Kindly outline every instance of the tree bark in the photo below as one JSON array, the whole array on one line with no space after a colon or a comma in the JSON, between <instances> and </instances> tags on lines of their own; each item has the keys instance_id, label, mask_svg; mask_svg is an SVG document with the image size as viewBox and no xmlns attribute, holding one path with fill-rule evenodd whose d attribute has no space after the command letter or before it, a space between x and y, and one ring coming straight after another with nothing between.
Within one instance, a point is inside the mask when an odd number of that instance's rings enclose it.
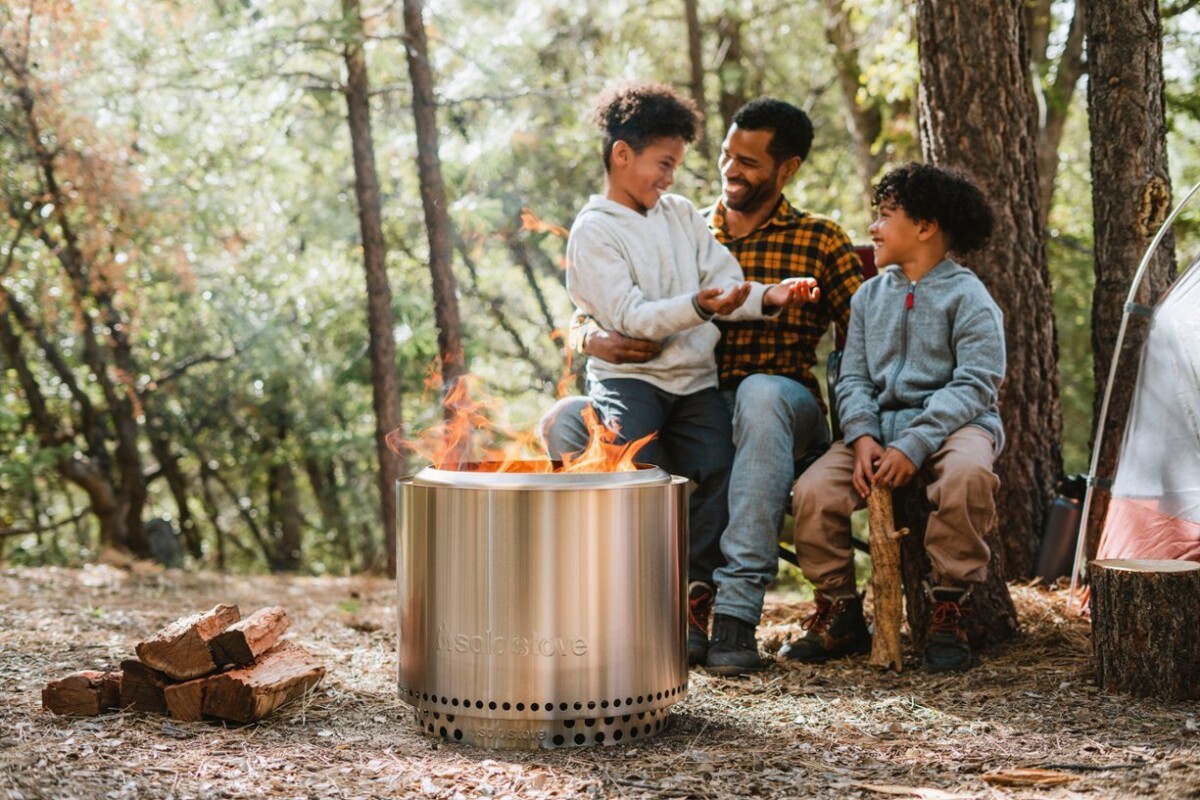
<instances>
[{"instance_id":1,"label":"tree bark","mask_svg":"<svg viewBox=\"0 0 1200 800\"><path fill-rule=\"evenodd\" d=\"M1083 54L1084 34L1085 0L1077 0L1062 53L1055 65L1051 63L1047 52L1052 17L1047 0L1039 0L1030 16L1030 48L1032 55L1032 67L1036 78L1033 83L1041 109L1037 150L1038 156L1038 173L1041 222L1045 226L1051 208L1059 163L1059 151L1074 92L1080 78L1086 70ZM1053 81L1043 88L1043 80L1048 81L1052 65L1054 70Z\"/></svg>"},{"instance_id":2,"label":"tree bark","mask_svg":"<svg viewBox=\"0 0 1200 800\"><path fill-rule=\"evenodd\" d=\"M1035 115L1019 0L919 0L917 22L920 59L920 129L923 154L929 162L964 170L978 182L995 211L996 228L989 248L971 258L970 265L985 283L1004 312L1008 367L1000 399L1009 442L995 465L1002 483L997 499L1005 573L1011 580L1030 576L1043 520L1061 470L1062 427L1053 308L1038 195Z\"/></svg>"},{"instance_id":3,"label":"tree bark","mask_svg":"<svg viewBox=\"0 0 1200 800\"><path fill-rule=\"evenodd\" d=\"M428 56L428 43L422 15L423 0L404 0L404 16L407 61L413 92L413 108L417 139L419 179L429 247L429 257L443 386L448 391L466 372L466 366L455 280L452 269L453 256L451 227L439 153L439 138L436 115L437 110L432 71ZM448 417L454 412L448 406L445 411Z\"/></svg>"},{"instance_id":4,"label":"tree bark","mask_svg":"<svg viewBox=\"0 0 1200 800\"><path fill-rule=\"evenodd\" d=\"M1091 154L1095 248L1095 283L1092 314L1095 387L1094 418L1097 422L1124 309L1124 302L1144 251L1171 209L1171 187L1167 161L1162 62L1162 25L1156 0L1117 4L1088 2L1087 39L1089 65L1088 109L1092 143ZM1138 358L1148 332L1143 319L1131 316L1120 358L1127 369L1118 371L1111 396L1095 478L1112 479L1136 382ZM1168 232L1150 265L1135 301L1145 306L1154 306L1175 276L1174 237ZM1109 499L1107 491L1095 491L1087 527L1088 555L1094 555Z\"/></svg>"},{"instance_id":5,"label":"tree bark","mask_svg":"<svg viewBox=\"0 0 1200 800\"><path fill-rule=\"evenodd\" d=\"M698 0L684 0L688 47L690 88L693 100L700 111L707 117L707 104L704 83L703 45L702 32L698 11ZM711 161L711 151L707 134L707 124L703 123L700 127L696 148L705 163Z\"/></svg>"},{"instance_id":6,"label":"tree bark","mask_svg":"<svg viewBox=\"0 0 1200 800\"><path fill-rule=\"evenodd\" d=\"M302 562L302 521L299 510L299 500L295 478L290 462L284 460L271 466L268 477L269 507L272 526L272 552L269 560L271 569L276 572L297 570Z\"/></svg>"},{"instance_id":7,"label":"tree bark","mask_svg":"<svg viewBox=\"0 0 1200 800\"><path fill-rule=\"evenodd\" d=\"M872 209L873 181L886 159L886 152L875 147L882 130L881 100L869 97L860 100L859 94L863 87L857 37L850 23L849 11L842 0L824 0L826 38L833 49L833 59L846 112L846 122L854 145L857 169L862 188L863 209Z\"/></svg>"},{"instance_id":8,"label":"tree bark","mask_svg":"<svg viewBox=\"0 0 1200 800\"><path fill-rule=\"evenodd\" d=\"M741 28L742 21L734 15L722 17L717 26L720 42L720 56L717 60L717 70L720 86L719 108L723 125L722 131L726 131L731 127L735 113L746 102L747 80L745 61L743 55Z\"/></svg>"},{"instance_id":9,"label":"tree bark","mask_svg":"<svg viewBox=\"0 0 1200 800\"><path fill-rule=\"evenodd\" d=\"M872 489L868 499L870 539L869 543L872 566L871 583L873 599L874 625L870 665L900 672L904 666L901 645L901 629L903 618L903 602L900 539L908 533L907 529L897 530L894 520L892 491L876 484Z\"/></svg>"},{"instance_id":10,"label":"tree bark","mask_svg":"<svg viewBox=\"0 0 1200 800\"><path fill-rule=\"evenodd\" d=\"M355 172L355 189L358 206L367 294L367 315L371 369L376 451L379 462L378 483L389 577L395 574L396 560L395 545L396 525L395 486L403 471L401 456L388 446L388 436L394 432L403 437L400 391L397 376L391 289L386 272L386 245L382 228L381 202L375 161L370 114L370 85L362 42L364 35L359 0L342 0L343 16L350 34L344 49L347 77L345 90Z\"/></svg>"},{"instance_id":11,"label":"tree bark","mask_svg":"<svg viewBox=\"0 0 1200 800\"><path fill-rule=\"evenodd\" d=\"M1156 697L1176 701L1200 698L1200 564L1186 561L1126 560L1111 559L1094 561L1088 566L1092 582L1090 602L1097 684L1106 691Z\"/></svg>"}]
</instances>

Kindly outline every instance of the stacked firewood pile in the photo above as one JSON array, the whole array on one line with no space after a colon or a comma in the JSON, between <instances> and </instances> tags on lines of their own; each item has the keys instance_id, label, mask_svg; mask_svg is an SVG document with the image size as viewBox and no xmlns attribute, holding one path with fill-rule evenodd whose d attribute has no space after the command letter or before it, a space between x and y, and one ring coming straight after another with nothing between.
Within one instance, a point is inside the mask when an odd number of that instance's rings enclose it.
<instances>
[{"instance_id":1,"label":"stacked firewood pile","mask_svg":"<svg viewBox=\"0 0 1200 800\"><path fill-rule=\"evenodd\" d=\"M245 723L259 720L283 704L302 695L321 680L326 672L314 656L293 642L280 639L291 623L282 607L264 607L243 620L237 606L221 604L204 613L178 619L135 646L137 658L123 661L119 672L81 671L47 684L42 692L43 707L57 714L96 715L109 710L123 709L165 714L179 720L194 721L209 717Z\"/></svg>"}]
</instances>

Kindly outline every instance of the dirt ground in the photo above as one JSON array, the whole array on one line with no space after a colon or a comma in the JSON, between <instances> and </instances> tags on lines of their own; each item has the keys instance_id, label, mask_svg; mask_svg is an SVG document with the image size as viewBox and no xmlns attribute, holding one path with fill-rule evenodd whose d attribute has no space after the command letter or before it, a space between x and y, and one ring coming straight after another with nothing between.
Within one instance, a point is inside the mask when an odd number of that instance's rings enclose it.
<instances>
[{"instance_id":1,"label":"dirt ground","mask_svg":"<svg viewBox=\"0 0 1200 800\"><path fill-rule=\"evenodd\" d=\"M753 678L719 679L693 669L689 692L661 736L631 744L540 752L484 751L423 738L395 690L394 592L386 580L368 578L236 577L100 565L83 569L16 569L0 572L0 799L23 798L529 798L688 797L949 798L1200 797L1200 703L1176 704L1104 694L1092 682L1087 623L1066 609L1066 592L1014 587L1026 634L1017 643L983 654L979 667L963 675L927 676L911 658L903 674L878 673L862 658L819 667L774 665ZM315 692L255 725L236 728L125 712L80 719L56 717L39 707L42 684L75 670L113 668L131 655L135 643L174 618L206 609L219 602L237 602L246 614L262 605L285 605L293 621L290 637L321 657L329 673ZM797 632L807 604L770 603L759 638L768 653Z\"/></svg>"}]
</instances>

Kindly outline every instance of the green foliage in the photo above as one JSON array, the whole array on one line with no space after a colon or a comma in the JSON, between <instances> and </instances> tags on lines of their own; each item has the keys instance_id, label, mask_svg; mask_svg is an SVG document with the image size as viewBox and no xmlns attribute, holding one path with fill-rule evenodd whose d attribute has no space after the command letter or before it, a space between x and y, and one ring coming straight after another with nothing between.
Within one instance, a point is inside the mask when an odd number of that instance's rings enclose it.
<instances>
[{"instance_id":1,"label":"green foliage","mask_svg":"<svg viewBox=\"0 0 1200 800\"><path fill-rule=\"evenodd\" d=\"M45 51L35 62L48 106L60 110L44 134L59 149L80 202L71 211L98 268L112 271L138 374L123 376L137 397L141 455L152 476L145 516L194 520L201 564L264 570L280 531L270 501L272 468L287 463L295 475L306 571L359 570L381 550L361 245L344 94L346 35L339 3L292 0L274 3L164 3L80 4L76 15L38 16ZM549 405L564 369L559 332L571 312L562 274L564 238L577 210L604 182L596 136L586 120L594 97L606 86L629 79L657 79L687 89L690 77L683 4L675 0L598 2L450 0L428 6L426 16L439 105L442 167L459 242L455 268L470 370L508 407L508 425L527 430ZM787 193L801 205L840 220L861 243L868 223L819 1L758 4L745 0L700 1L710 153L725 133L718 104L723 89L778 96L806 107L817 125L813 152ZM375 158L381 190L405 432L410 435L440 420L438 395L424 386L438 356L400 4L366 5ZM1091 413L1091 219L1084 92L1077 92L1065 140L1049 249L1061 359L1067 469L1085 469ZM39 437L13 367L0 354L0 525L27 525L68 518L88 500L62 473L62 462L87 449L77 434L79 403L26 337L20 343L66 439L53 445ZM880 148L891 162L914 158L917 65L910 3L847 0L863 70L862 99L879 98L885 126ZM103 409L107 401L84 363L79 313L49 247L6 226L14 216L0 207L0 285L35 313L89 399ZM1171 162L1177 193L1200 178L1200 124L1192 12L1167 23ZM10 74L0 87L0 188L24 210L41 209L42 177L16 122L21 105ZM87 558L96 550L96 528L87 518L79 525L8 541L3 557L20 564ZM720 187L715 162L692 148L674 189L703 206ZM182 508L163 473L155 443L165 445L185 485ZM721 63L732 43L721 20L739 19L741 62ZM5 34L21 30L26 1L0 9ZM1194 242L1200 229L1189 216L1180 235Z\"/></svg>"}]
</instances>

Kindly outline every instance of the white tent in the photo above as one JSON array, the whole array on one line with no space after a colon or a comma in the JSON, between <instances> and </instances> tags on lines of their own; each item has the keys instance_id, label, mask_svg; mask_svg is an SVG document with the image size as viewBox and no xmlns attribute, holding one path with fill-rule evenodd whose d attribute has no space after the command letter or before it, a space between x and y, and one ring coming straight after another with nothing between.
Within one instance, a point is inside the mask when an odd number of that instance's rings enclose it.
<instances>
[{"instance_id":1,"label":"white tent","mask_svg":"<svg viewBox=\"0 0 1200 800\"><path fill-rule=\"evenodd\" d=\"M1182 272L1152 311L1149 334L1143 347L1137 378L1097 557L1105 558L1178 559L1200 561L1200 256ZM1148 248L1131 285L1115 350L1119 354L1138 288L1155 249L1180 212L1200 190L1197 183L1172 212ZM1081 515L1081 530L1087 523L1102 438L1098 433L1093 451L1087 493ZM1082 567L1084 539L1079 532L1071 590ZM1107 390L1101 408L1098 430L1102 432L1110 398ZM1121 366L1114 355L1107 385L1110 389Z\"/></svg>"}]
</instances>

